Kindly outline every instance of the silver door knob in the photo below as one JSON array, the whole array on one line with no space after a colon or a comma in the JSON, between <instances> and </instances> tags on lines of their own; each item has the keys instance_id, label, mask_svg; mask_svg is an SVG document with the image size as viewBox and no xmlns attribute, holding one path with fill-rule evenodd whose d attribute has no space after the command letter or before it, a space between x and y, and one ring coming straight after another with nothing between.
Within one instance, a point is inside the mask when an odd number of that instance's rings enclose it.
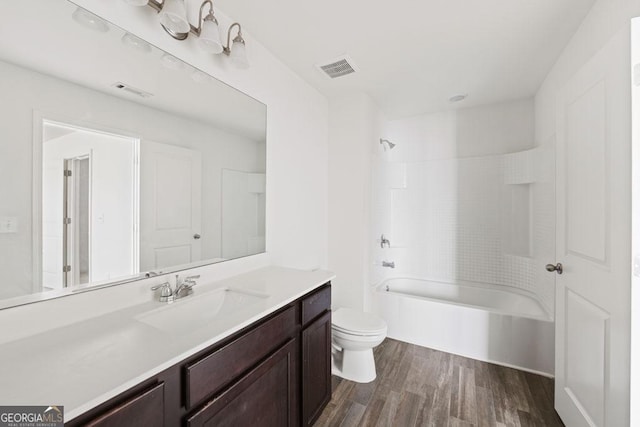
<instances>
[{"instance_id":1,"label":"silver door knob","mask_svg":"<svg viewBox=\"0 0 640 427\"><path fill-rule=\"evenodd\" d=\"M200 239L201 237L201 235L199 234L194 234L193 238L196 240Z\"/></svg>"},{"instance_id":2,"label":"silver door knob","mask_svg":"<svg viewBox=\"0 0 640 427\"><path fill-rule=\"evenodd\" d=\"M558 274L562 274L563 272L563 266L561 263L557 263L556 265L551 264L547 264L546 266L546 270L550 272L554 272L554 271Z\"/></svg>"}]
</instances>

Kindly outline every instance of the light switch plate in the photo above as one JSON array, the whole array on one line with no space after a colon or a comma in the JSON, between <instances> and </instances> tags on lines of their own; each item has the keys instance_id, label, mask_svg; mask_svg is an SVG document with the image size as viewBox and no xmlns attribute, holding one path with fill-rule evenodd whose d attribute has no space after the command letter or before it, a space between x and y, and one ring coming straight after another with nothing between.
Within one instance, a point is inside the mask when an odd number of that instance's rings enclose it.
<instances>
[{"instance_id":1,"label":"light switch plate","mask_svg":"<svg viewBox=\"0 0 640 427\"><path fill-rule=\"evenodd\" d=\"M18 222L17 217L0 217L0 233L17 233L18 231Z\"/></svg>"}]
</instances>

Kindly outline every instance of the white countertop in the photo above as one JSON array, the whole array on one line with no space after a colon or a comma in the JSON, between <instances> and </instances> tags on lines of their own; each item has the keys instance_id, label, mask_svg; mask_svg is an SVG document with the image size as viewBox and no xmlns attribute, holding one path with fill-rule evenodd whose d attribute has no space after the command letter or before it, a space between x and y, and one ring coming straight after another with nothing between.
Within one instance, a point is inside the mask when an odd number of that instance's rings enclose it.
<instances>
[{"instance_id":1,"label":"white countertop","mask_svg":"<svg viewBox=\"0 0 640 427\"><path fill-rule=\"evenodd\" d=\"M269 296L250 306L205 324L195 325L192 330L180 334L163 331L135 319L139 315L167 305L156 301L143 303L0 345L0 405L64 405L66 422L153 376L284 306L334 278L333 273L326 271L309 272L278 267L267 267L217 282L199 284L194 289L194 294L172 304L176 305L221 288L239 289L265 294ZM44 314L42 322L48 321Z\"/></svg>"}]
</instances>

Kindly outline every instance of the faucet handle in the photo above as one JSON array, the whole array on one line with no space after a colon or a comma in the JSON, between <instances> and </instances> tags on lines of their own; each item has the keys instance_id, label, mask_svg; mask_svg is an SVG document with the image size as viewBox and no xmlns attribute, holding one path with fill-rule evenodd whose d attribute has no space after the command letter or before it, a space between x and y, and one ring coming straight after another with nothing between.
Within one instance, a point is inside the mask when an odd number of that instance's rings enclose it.
<instances>
[{"instance_id":1,"label":"faucet handle","mask_svg":"<svg viewBox=\"0 0 640 427\"><path fill-rule=\"evenodd\" d=\"M171 286L168 281L158 285L156 285L150 288L152 291L161 290L161 297L166 297L171 296L173 292L172 291Z\"/></svg>"}]
</instances>

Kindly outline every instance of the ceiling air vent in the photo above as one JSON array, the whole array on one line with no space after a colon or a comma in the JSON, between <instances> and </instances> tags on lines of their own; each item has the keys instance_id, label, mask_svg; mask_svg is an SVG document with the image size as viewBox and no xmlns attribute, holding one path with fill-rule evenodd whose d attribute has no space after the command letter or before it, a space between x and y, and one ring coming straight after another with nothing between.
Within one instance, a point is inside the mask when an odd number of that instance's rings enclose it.
<instances>
[{"instance_id":1,"label":"ceiling air vent","mask_svg":"<svg viewBox=\"0 0 640 427\"><path fill-rule=\"evenodd\" d=\"M153 96L152 94L120 82L116 82L111 86L122 91L132 94L136 95L143 98L148 98Z\"/></svg>"},{"instance_id":2,"label":"ceiling air vent","mask_svg":"<svg viewBox=\"0 0 640 427\"><path fill-rule=\"evenodd\" d=\"M333 79L347 75L356 72L358 69L354 64L353 60L349 57L345 55L334 59L325 64L316 65L318 69L322 71L325 75Z\"/></svg>"}]
</instances>

